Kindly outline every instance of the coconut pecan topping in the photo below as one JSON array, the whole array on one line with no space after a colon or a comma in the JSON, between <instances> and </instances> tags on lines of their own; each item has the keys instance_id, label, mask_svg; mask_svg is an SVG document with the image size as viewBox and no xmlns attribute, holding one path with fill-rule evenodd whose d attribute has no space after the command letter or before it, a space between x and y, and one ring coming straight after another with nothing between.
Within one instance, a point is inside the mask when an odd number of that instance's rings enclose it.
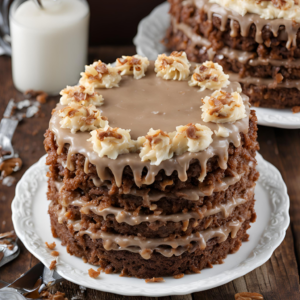
<instances>
[{"instance_id":1,"label":"coconut pecan topping","mask_svg":"<svg viewBox=\"0 0 300 300\"><path fill-rule=\"evenodd\" d=\"M116 67L118 71L121 76L126 75L133 75L135 79L139 79L145 76L145 73L149 65L149 61L147 57L143 57L139 55L135 55L133 56L122 56L122 58L118 58L116 61Z\"/></svg>"},{"instance_id":2,"label":"coconut pecan topping","mask_svg":"<svg viewBox=\"0 0 300 300\"><path fill-rule=\"evenodd\" d=\"M61 97L59 102L63 105L67 105L72 102L75 102L79 104L87 106L90 104L97 106L99 106L103 104L103 96L98 93L94 91L94 87L93 86L89 86L88 88L82 85L80 86L68 86L60 92Z\"/></svg>"},{"instance_id":3,"label":"coconut pecan topping","mask_svg":"<svg viewBox=\"0 0 300 300\"><path fill-rule=\"evenodd\" d=\"M220 90L214 92L211 96L207 96L202 100L203 104L201 108L203 112L202 114L202 118L205 122L224 123L229 122L233 122L242 118L246 117L245 108L241 95L237 92L230 93Z\"/></svg>"},{"instance_id":4,"label":"coconut pecan topping","mask_svg":"<svg viewBox=\"0 0 300 300\"><path fill-rule=\"evenodd\" d=\"M190 64L187 58L186 53L182 51L181 52L173 51L170 56L166 56L165 54L159 55L156 61L155 62L155 71L157 74L157 76L167 80L183 80L187 79L190 73Z\"/></svg>"},{"instance_id":5,"label":"coconut pecan topping","mask_svg":"<svg viewBox=\"0 0 300 300\"><path fill-rule=\"evenodd\" d=\"M108 158L115 159L121 154L132 152L136 151L136 147L135 143L131 138L130 134L130 130L126 130L119 128L113 128L107 125L106 127L95 130L90 133L92 137L88 141L92 142L94 151L98 153L99 157L107 156Z\"/></svg>"},{"instance_id":6,"label":"coconut pecan topping","mask_svg":"<svg viewBox=\"0 0 300 300\"><path fill-rule=\"evenodd\" d=\"M88 88L91 86L95 88L109 88L118 87L118 85L121 79L121 77L118 72L116 68L111 66L110 64L107 65L100 60L97 62L95 62L91 65L85 66L85 72L82 72L81 75L80 84Z\"/></svg>"},{"instance_id":7,"label":"coconut pecan topping","mask_svg":"<svg viewBox=\"0 0 300 300\"><path fill-rule=\"evenodd\" d=\"M94 105L84 106L73 102L59 111L59 116L63 118L60 122L61 128L70 128L72 133L76 133L78 131L90 131L101 127L105 127L107 124L107 120L103 117L102 117L100 112Z\"/></svg>"},{"instance_id":8,"label":"coconut pecan topping","mask_svg":"<svg viewBox=\"0 0 300 300\"><path fill-rule=\"evenodd\" d=\"M228 79L229 79L229 75L227 75L223 72L223 68L219 64L211 62L212 61L207 61L201 65L197 65L196 67L189 83L190 86L199 86L201 91L205 90L206 88L212 90L220 89L227 86L230 83Z\"/></svg>"}]
</instances>

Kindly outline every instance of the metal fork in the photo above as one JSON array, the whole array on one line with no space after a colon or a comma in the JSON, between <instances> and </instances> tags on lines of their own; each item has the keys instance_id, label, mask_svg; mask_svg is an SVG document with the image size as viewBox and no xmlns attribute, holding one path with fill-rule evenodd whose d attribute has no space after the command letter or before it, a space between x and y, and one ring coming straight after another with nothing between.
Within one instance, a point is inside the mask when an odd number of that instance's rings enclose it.
<instances>
[{"instance_id":1,"label":"metal fork","mask_svg":"<svg viewBox=\"0 0 300 300\"><path fill-rule=\"evenodd\" d=\"M20 249L17 244L17 238L14 242L14 240L10 238L5 236L1 236L0 239L5 239L5 238L10 241L11 245L15 246L10 250L7 246L6 244L0 244L0 252L3 253L3 256L1 260L0 261L0 267L11 261L16 258L19 254L20 253Z\"/></svg>"},{"instance_id":2,"label":"metal fork","mask_svg":"<svg viewBox=\"0 0 300 300\"><path fill-rule=\"evenodd\" d=\"M17 291L25 296L30 297L29 293L36 291L41 292L43 289L63 280L64 280L55 270L50 270L41 263L39 263L22 275L12 283L8 283L0 280L0 293L3 288L12 288L17 290Z\"/></svg>"},{"instance_id":3,"label":"metal fork","mask_svg":"<svg viewBox=\"0 0 300 300\"><path fill-rule=\"evenodd\" d=\"M4 162L3 161L8 159L14 157L14 150L11 143L12 138L16 128L19 122L19 120L10 118L12 112L14 107L15 107L15 104L13 99L11 99L8 104L5 110L3 117L5 117L1 120L0 127L0 145L4 151L10 152L10 154L5 155L1 157L0 158L0 163Z\"/></svg>"}]
</instances>

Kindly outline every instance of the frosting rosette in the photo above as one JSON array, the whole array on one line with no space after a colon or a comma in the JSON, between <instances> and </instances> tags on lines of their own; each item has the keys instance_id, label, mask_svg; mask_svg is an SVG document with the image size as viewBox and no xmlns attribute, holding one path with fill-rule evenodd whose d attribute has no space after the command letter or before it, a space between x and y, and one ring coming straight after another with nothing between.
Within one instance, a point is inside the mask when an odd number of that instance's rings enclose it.
<instances>
[{"instance_id":1,"label":"frosting rosette","mask_svg":"<svg viewBox=\"0 0 300 300\"><path fill-rule=\"evenodd\" d=\"M176 134L173 139L172 144L173 144L172 149L177 155L180 155L187 151L192 152L198 152L206 149L213 141L212 136L213 133L211 129L206 126L199 124L194 124L190 123L184 126L180 126L176 127Z\"/></svg>"},{"instance_id":2,"label":"frosting rosette","mask_svg":"<svg viewBox=\"0 0 300 300\"><path fill-rule=\"evenodd\" d=\"M208 122L221 123L234 122L245 117L246 117L246 113L244 104L241 95L237 92L230 93L220 90L216 90L211 96L207 96L202 100L203 104L201 108L203 112L202 117L203 121Z\"/></svg>"},{"instance_id":3,"label":"frosting rosette","mask_svg":"<svg viewBox=\"0 0 300 300\"><path fill-rule=\"evenodd\" d=\"M113 67L109 64L107 65L100 60L97 62L95 62L91 65L89 65L85 66L85 72L82 72L81 75L80 84L87 87L91 86L95 88L111 88L120 86L118 85L122 78L115 67Z\"/></svg>"},{"instance_id":4,"label":"frosting rosette","mask_svg":"<svg viewBox=\"0 0 300 300\"><path fill-rule=\"evenodd\" d=\"M78 131L90 131L96 129L100 127L105 127L108 123L106 118L102 117L100 112L94 105L84 106L77 103L71 103L59 111L59 115L62 119L61 118L60 124L61 128L70 128L72 133L76 133Z\"/></svg>"},{"instance_id":5,"label":"frosting rosette","mask_svg":"<svg viewBox=\"0 0 300 300\"><path fill-rule=\"evenodd\" d=\"M60 92L61 97L60 100L60 104L63 105L67 105L73 102L83 105L87 106L91 104L97 106L98 106L102 105L104 100L101 94L95 92L93 86L86 87L81 85L79 86L68 86Z\"/></svg>"},{"instance_id":6,"label":"frosting rosette","mask_svg":"<svg viewBox=\"0 0 300 300\"><path fill-rule=\"evenodd\" d=\"M118 155L128 153L135 150L135 143L131 140L130 131L131 130L127 130L119 128L113 128L107 125L105 128L101 128L91 131L91 138L87 140L93 143L93 150L101 157L106 156L111 159L117 159Z\"/></svg>"},{"instance_id":7,"label":"frosting rosette","mask_svg":"<svg viewBox=\"0 0 300 300\"><path fill-rule=\"evenodd\" d=\"M150 164L154 165L158 165L164 160L169 159L173 156L173 152L171 151L172 145L172 139L168 134L161 130L155 130L151 128L145 137L138 138L138 142L141 146L139 155L142 161L150 160Z\"/></svg>"},{"instance_id":8,"label":"frosting rosette","mask_svg":"<svg viewBox=\"0 0 300 300\"><path fill-rule=\"evenodd\" d=\"M143 57L139 55L135 55L133 56L122 56L122 58L118 58L116 61L116 68L121 76L126 75L132 75L136 79L140 79L145 76L145 72L146 72L149 65L149 61L147 57Z\"/></svg>"},{"instance_id":9,"label":"frosting rosette","mask_svg":"<svg viewBox=\"0 0 300 300\"><path fill-rule=\"evenodd\" d=\"M185 52L181 51L181 52L174 51L169 55L171 56L168 56L164 54L159 55L155 62L155 71L157 74L157 76L167 80L184 80L188 78L190 73L190 65L191 65L188 60Z\"/></svg>"},{"instance_id":10,"label":"frosting rosette","mask_svg":"<svg viewBox=\"0 0 300 300\"><path fill-rule=\"evenodd\" d=\"M212 61L207 61L201 65L197 65L194 71L190 81L188 82L190 86L198 86L200 87L200 91L202 91L206 89L215 90L223 88L228 86L230 82L229 81L229 75L225 74L223 70L222 66L217 63L213 63Z\"/></svg>"}]
</instances>

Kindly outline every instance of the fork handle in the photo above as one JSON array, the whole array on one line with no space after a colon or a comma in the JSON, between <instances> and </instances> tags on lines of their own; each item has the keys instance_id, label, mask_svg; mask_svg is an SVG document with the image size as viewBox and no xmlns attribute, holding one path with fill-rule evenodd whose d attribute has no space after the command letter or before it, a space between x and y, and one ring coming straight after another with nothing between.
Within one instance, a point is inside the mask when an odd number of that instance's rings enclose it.
<instances>
[{"instance_id":1,"label":"fork handle","mask_svg":"<svg viewBox=\"0 0 300 300\"><path fill-rule=\"evenodd\" d=\"M14 133L19 121L17 120L10 119L6 118L4 118L1 120L0 127L0 133L1 133L8 137L10 140L11 141L14 134Z\"/></svg>"}]
</instances>

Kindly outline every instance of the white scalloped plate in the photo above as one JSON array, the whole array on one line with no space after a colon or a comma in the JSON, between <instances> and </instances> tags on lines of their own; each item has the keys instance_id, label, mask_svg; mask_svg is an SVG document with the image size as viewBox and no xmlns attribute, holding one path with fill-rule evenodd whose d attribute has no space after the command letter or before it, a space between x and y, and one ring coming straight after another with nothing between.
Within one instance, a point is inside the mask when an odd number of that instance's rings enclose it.
<instances>
[{"instance_id":1,"label":"white scalloped plate","mask_svg":"<svg viewBox=\"0 0 300 300\"><path fill-rule=\"evenodd\" d=\"M205 290L222 285L249 272L265 263L280 244L284 238L286 230L289 224L289 200L286 187L279 172L274 166L267 162L258 154L257 158L260 177L256 189L256 202L255 207L257 214L257 220L249 230L250 237L249 241L244 243L238 252L227 256L222 265L216 265L211 269L203 269L200 274L185 275L182 279L165 278L166 282L146 284L144 280L133 278L120 277L116 274L102 274L96 279L89 278L87 271L92 265L86 264L79 258L69 255L64 247L60 245L60 240L52 237L49 217L47 213L48 203L46 199L47 182L45 160L45 155L38 162L28 169L16 187L16 195L12 204L12 219L16 233L27 249L48 267L54 258L50 254L50 250L45 247L45 242L51 242L55 240L60 255L58 259L57 272L66 279L80 285L97 290L131 296L139 295L156 297L170 295L180 295Z\"/></svg>"},{"instance_id":2,"label":"white scalloped plate","mask_svg":"<svg viewBox=\"0 0 300 300\"><path fill-rule=\"evenodd\" d=\"M166 31L170 24L170 17L168 13L169 9L169 4L166 2L158 6L146 17L139 23L138 32L134 40L134 45L135 43L137 53L143 56L147 56L150 60L155 60L158 54L165 53L167 52L165 47L161 42L165 35ZM282 128L293 129L300 128L300 113L296 114L292 113L291 109L281 109L259 108L252 107L256 110L259 125L269 126Z\"/></svg>"}]
</instances>

